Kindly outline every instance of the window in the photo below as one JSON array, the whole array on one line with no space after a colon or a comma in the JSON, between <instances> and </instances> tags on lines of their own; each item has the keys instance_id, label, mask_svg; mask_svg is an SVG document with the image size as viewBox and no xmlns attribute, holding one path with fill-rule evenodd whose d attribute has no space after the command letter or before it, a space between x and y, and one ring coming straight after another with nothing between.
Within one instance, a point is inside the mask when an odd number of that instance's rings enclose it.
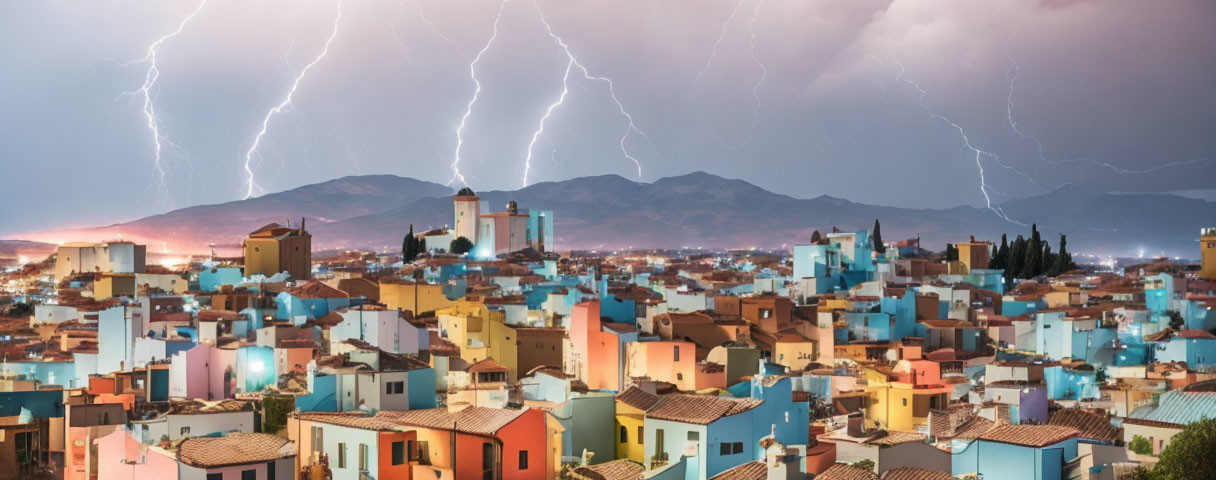
<instances>
[{"instance_id":1,"label":"window","mask_svg":"<svg viewBox=\"0 0 1216 480\"><path fill-rule=\"evenodd\" d=\"M386 394L402 394L404 391L404 381L398 381L394 382L386 382Z\"/></svg>"},{"instance_id":2,"label":"window","mask_svg":"<svg viewBox=\"0 0 1216 480\"><path fill-rule=\"evenodd\" d=\"M337 460L337 464L338 468L346 468L346 443L338 443L337 450L338 457Z\"/></svg>"},{"instance_id":3,"label":"window","mask_svg":"<svg viewBox=\"0 0 1216 480\"><path fill-rule=\"evenodd\" d=\"M482 453L483 459L483 469L490 469L493 465L494 455L493 448L493 444L489 443L483 443Z\"/></svg>"},{"instance_id":4,"label":"window","mask_svg":"<svg viewBox=\"0 0 1216 480\"><path fill-rule=\"evenodd\" d=\"M907 397L900 400L902 400L902 406L907 407L908 405Z\"/></svg>"},{"instance_id":5,"label":"window","mask_svg":"<svg viewBox=\"0 0 1216 480\"><path fill-rule=\"evenodd\" d=\"M743 442L725 442L720 444L720 455L725 456L739 454L743 452Z\"/></svg>"},{"instance_id":6,"label":"window","mask_svg":"<svg viewBox=\"0 0 1216 480\"><path fill-rule=\"evenodd\" d=\"M276 464L273 460L267 463L267 480L275 480L276 476Z\"/></svg>"},{"instance_id":7,"label":"window","mask_svg":"<svg viewBox=\"0 0 1216 480\"><path fill-rule=\"evenodd\" d=\"M180 428L180 436L187 436L189 435L191 430L189 426L185 426Z\"/></svg>"},{"instance_id":8,"label":"window","mask_svg":"<svg viewBox=\"0 0 1216 480\"><path fill-rule=\"evenodd\" d=\"M311 426L312 440L312 451L318 453L322 452L323 440L323 431L321 427L315 426Z\"/></svg>"},{"instance_id":9,"label":"window","mask_svg":"<svg viewBox=\"0 0 1216 480\"><path fill-rule=\"evenodd\" d=\"M518 470L528 470L528 452L525 450L521 450L519 453L519 465Z\"/></svg>"},{"instance_id":10,"label":"window","mask_svg":"<svg viewBox=\"0 0 1216 480\"><path fill-rule=\"evenodd\" d=\"M256 470L251 469L241 471L241 480L257 480Z\"/></svg>"},{"instance_id":11,"label":"window","mask_svg":"<svg viewBox=\"0 0 1216 480\"><path fill-rule=\"evenodd\" d=\"M619 430L619 443L627 443L628 441L627 427L621 426Z\"/></svg>"},{"instance_id":12,"label":"window","mask_svg":"<svg viewBox=\"0 0 1216 480\"><path fill-rule=\"evenodd\" d=\"M206 477L206 480L223 480L223 474L221 473L208 473Z\"/></svg>"},{"instance_id":13,"label":"window","mask_svg":"<svg viewBox=\"0 0 1216 480\"><path fill-rule=\"evenodd\" d=\"M358 455L358 461L359 471L364 472L368 471L369 452L367 444L359 444Z\"/></svg>"},{"instance_id":14,"label":"window","mask_svg":"<svg viewBox=\"0 0 1216 480\"><path fill-rule=\"evenodd\" d=\"M406 451L407 457L409 461L414 461L419 459L419 450L421 446L417 444L412 440L406 442Z\"/></svg>"},{"instance_id":15,"label":"window","mask_svg":"<svg viewBox=\"0 0 1216 480\"><path fill-rule=\"evenodd\" d=\"M644 440L644 426L639 425L637 428L637 441L639 444L643 444Z\"/></svg>"},{"instance_id":16,"label":"window","mask_svg":"<svg viewBox=\"0 0 1216 480\"><path fill-rule=\"evenodd\" d=\"M772 313L773 313L772 309L765 308L761 308L763 309L760 309L760 318L763 319L767 319L772 317Z\"/></svg>"},{"instance_id":17,"label":"window","mask_svg":"<svg viewBox=\"0 0 1216 480\"><path fill-rule=\"evenodd\" d=\"M657 429L655 438L656 444L655 449L656 455L665 455L664 440L665 440L664 429Z\"/></svg>"},{"instance_id":18,"label":"window","mask_svg":"<svg viewBox=\"0 0 1216 480\"><path fill-rule=\"evenodd\" d=\"M673 361L677 361L676 362L680 361L680 355L679 346L673 346Z\"/></svg>"},{"instance_id":19,"label":"window","mask_svg":"<svg viewBox=\"0 0 1216 480\"><path fill-rule=\"evenodd\" d=\"M391 464L395 466L403 464L405 461L405 441L394 441L391 445Z\"/></svg>"}]
</instances>

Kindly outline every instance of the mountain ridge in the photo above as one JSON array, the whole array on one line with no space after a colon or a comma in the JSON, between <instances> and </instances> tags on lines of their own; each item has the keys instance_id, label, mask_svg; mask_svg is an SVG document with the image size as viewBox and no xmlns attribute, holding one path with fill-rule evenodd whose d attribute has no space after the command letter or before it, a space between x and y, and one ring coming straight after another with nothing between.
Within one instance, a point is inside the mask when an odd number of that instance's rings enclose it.
<instances>
[{"instance_id":1,"label":"mountain ridge","mask_svg":"<svg viewBox=\"0 0 1216 480\"><path fill-rule=\"evenodd\" d=\"M785 248L808 239L815 229L869 230L876 218L882 222L884 237L889 241L919 236L926 248L941 250L947 241L959 241L971 235L998 241L1001 234L1026 234L1029 229L1006 221L987 209L968 206L932 209L869 205L826 195L803 198L771 192L748 182L698 171L645 183L610 174L536 183L517 190L491 190L477 193L493 212L515 199L521 207L555 211L555 241L558 249L659 248L690 247L721 248ZM293 222L306 218L317 250L341 248L394 248L412 223L417 231L451 224L453 187L391 174L343 177L248 199L209 205L198 205L107 226L32 233L21 238L40 241L91 240L122 238L148 243L150 251L205 252L211 244L236 246L248 232L270 222ZM1058 233L1068 234L1071 250L1115 254L1163 251L1172 256L1194 256L1197 233L1202 226L1216 225L1216 203L1170 194L1112 194L1066 185L1040 195L1011 200L999 205L1011 218L1027 224L1036 222L1054 244Z\"/></svg>"}]
</instances>

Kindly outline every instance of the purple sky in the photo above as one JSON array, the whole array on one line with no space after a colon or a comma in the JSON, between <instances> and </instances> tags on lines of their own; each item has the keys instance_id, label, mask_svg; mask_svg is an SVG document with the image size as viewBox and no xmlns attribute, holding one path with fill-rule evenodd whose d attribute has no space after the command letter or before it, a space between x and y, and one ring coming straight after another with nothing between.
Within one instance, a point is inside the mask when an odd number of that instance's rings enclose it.
<instances>
[{"instance_id":1,"label":"purple sky","mask_svg":"<svg viewBox=\"0 0 1216 480\"><path fill-rule=\"evenodd\" d=\"M465 127L461 171L475 190L519 188L530 141L545 111L559 96L568 59L546 31L539 12L593 76L611 77L618 100L650 142L635 132L625 139L625 149L642 164L642 181L701 169L798 197L832 195L860 202L917 207L985 204L973 147L996 156L980 155L990 198L995 203L1073 183L1111 191L1213 190L1216 104L1214 1L853 1L833 0L657 1L511 0L503 11L498 36L477 65L482 91ZM165 188L160 190L141 96L120 95L143 85L149 64L137 62L156 39L173 31L199 1L4 2L0 7L0 156L7 181L0 191L0 234L127 220L188 205L236 200L245 196L244 157L268 110L282 101L295 76L317 56L334 26L334 0L213 0L158 50L159 86L152 92L164 143ZM329 52L304 76L289 108L271 119L250 169L263 191L276 191L354 173L389 173L445 183L451 180L456 128L473 91L468 64L490 36L500 2L487 0L347 1ZM576 70L564 103L553 110L534 146L529 182L607 173L639 178L619 143L628 126L602 81L586 80Z\"/></svg>"}]
</instances>

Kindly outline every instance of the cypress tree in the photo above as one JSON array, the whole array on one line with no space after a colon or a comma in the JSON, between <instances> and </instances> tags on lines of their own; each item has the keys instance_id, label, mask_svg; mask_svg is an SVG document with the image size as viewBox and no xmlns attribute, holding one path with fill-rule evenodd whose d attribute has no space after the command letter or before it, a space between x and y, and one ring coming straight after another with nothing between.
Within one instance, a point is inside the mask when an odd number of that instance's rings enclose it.
<instances>
[{"instance_id":1,"label":"cypress tree","mask_svg":"<svg viewBox=\"0 0 1216 480\"><path fill-rule=\"evenodd\" d=\"M1020 278L1026 279L1033 278L1039 275L1042 264L1042 243L1040 235L1037 229L1037 224L1032 224L1031 237L1027 245L1025 256L1021 272Z\"/></svg>"},{"instance_id":2,"label":"cypress tree","mask_svg":"<svg viewBox=\"0 0 1216 480\"><path fill-rule=\"evenodd\" d=\"M1071 254L1067 252L1066 241L1066 235L1061 234L1059 246L1059 252L1056 256L1052 274L1057 276L1076 268L1076 264L1072 262Z\"/></svg>"},{"instance_id":3,"label":"cypress tree","mask_svg":"<svg viewBox=\"0 0 1216 480\"><path fill-rule=\"evenodd\" d=\"M1007 269L1008 265L1009 246L1007 236L1008 235L1002 234L1000 246L997 249L990 263L990 268L997 269Z\"/></svg>"},{"instance_id":4,"label":"cypress tree","mask_svg":"<svg viewBox=\"0 0 1216 480\"><path fill-rule=\"evenodd\" d=\"M872 234L872 241L874 245L874 251L880 254L885 253L885 246L882 240L879 220L877 218L874 223Z\"/></svg>"},{"instance_id":5,"label":"cypress tree","mask_svg":"<svg viewBox=\"0 0 1216 480\"><path fill-rule=\"evenodd\" d=\"M1010 248L1007 263L1006 276L1010 278L1021 278L1021 273L1025 260L1025 256L1027 247L1027 243L1023 236L1019 235L1012 244Z\"/></svg>"},{"instance_id":6,"label":"cypress tree","mask_svg":"<svg viewBox=\"0 0 1216 480\"><path fill-rule=\"evenodd\" d=\"M418 257L418 241L414 234L413 225L411 224L408 232L403 242L403 251L402 253L403 261L407 263L411 262Z\"/></svg>"}]
</instances>

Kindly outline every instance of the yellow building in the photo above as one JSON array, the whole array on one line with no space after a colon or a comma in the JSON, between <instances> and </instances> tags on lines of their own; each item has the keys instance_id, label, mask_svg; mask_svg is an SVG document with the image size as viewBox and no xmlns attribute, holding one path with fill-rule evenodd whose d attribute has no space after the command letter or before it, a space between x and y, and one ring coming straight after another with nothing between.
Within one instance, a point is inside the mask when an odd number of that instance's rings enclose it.
<instances>
[{"instance_id":1,"label":"yellow building","mask_svg":"<svg viewBox=\"0 0 1216 480\"><path fill-rule=\"evenodd\" d=\"M1216 280L1216 227L1210 227L1202 230L1200 242L1201 252L1201 264L1200 277L1209 280Z\"/></svg>"},{"instance_id":2,"label":"yellow building","mask_svg":"<svg viewBox=\"0 0 1216 480\"><path fill-rule=\"evenodd\" d=\"M658 403L660 397L633 385L616 396L615 403L616 408L615 423L616 459L628 459L643 463L644 453L644 421L646 412Z\"/></svg>"},{"instance_id":3,"label":"yellow building","mask_svg":"<svg viewBox=\"0 0 1216 480\"><path fill-rule=\"evenodd\" d=\"M412 311L417 317L419 313L434 311L452 306L454 302L445 296L442 285L435 285L424 283L387 283L382 281L379 285L379 301L384 304L390 309L396 309Z\"/></svg>"},{"instance_id":4,"label":"yellow building","mask_svg":"<svg viewBox=\"0 0 1216 480\"><path fill-rule=\"evenodd\" d=\"M934 371L927 371L923 368L932 368L933 362L921 361L901 361L893 372L887 373L868 368L865 373L868 384L865 388L868 398L865 414L866 421L869 426L898 431L913 431L927 424L930 410L947 408L949 401L949 394L953 391L952 387L941 383L940 374ZM900 372L901 367L905 369L915 369L918 374L912 375L908 372Z\"/></svg>"},{"instance_id":5,"label":"yellow building","mask_svg":"<svg viewBox=\"0 0 1216 480\"><path fill-rule=\"evenodd\" d=\"M505 324L505 312L501 310L489 310L483 303L461 300L453 303L450 307L436 310L436 315L442 336L459 347L461 351L460 357L467 363L472 364L484 359L491 358L508 369L508 383L514 383L518 377L517 358L517 335L514 329Z\"/></svg>"},{"instance_id":6,"label":"yellow building","mask_svg":"<svg viewBox=\"0 0 1216 480\"><path fill-rule=\"evenodd\" d=\"M958 260L964 264L966 269L962 274L968 273L974 269L987 269L990 261L990 244L987 242L978 242L972 236L969 242L962 242L957 244L958 254Z\"/></svg>"},{"instance_id":7,"label":"yellow building","mask_svg":"<svg viewBox=\"0 0 1216 480\"><path fill-rule=\"evenodd\" d=\"M276 223L268 224L251 233L244 241L244 272L246 276L261 274L269 277L284 271L288 272L293 280L308 280L311 274L311 236L304 228L304 220L302 219L299 228L284 227Z\"/></svg>"}]
</instances>

